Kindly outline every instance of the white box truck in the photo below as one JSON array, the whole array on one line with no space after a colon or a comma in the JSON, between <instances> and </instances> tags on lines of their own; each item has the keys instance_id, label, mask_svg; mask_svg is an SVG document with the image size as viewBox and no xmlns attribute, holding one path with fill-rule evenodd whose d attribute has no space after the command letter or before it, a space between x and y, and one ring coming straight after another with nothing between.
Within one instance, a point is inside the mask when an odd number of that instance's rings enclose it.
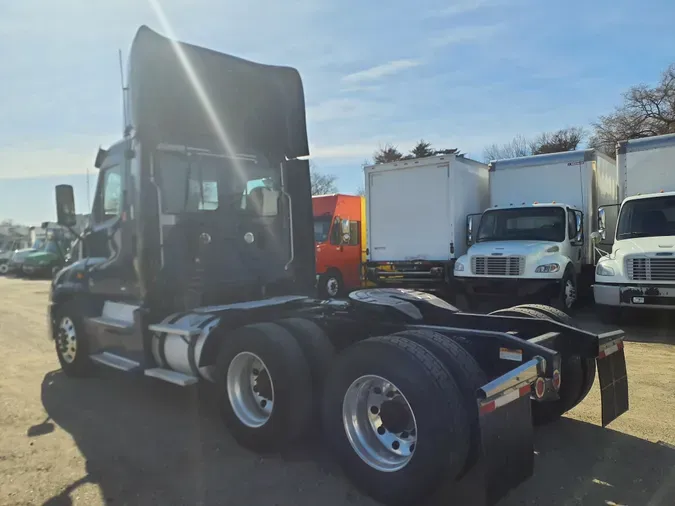
<instances>
[{"instance_id":1,"label":"white box truck","mask_svg":"<svg viewBox=\"0 0 675 506\"><path fill-rule=\"evenodd\" d=\"M490 162L490 207L480 216L467 216L467 242L471 243L468 253L456 262L454 272L457 285L471 307L486 298L503 297L511 300L515 298L548 303L567 311L572 307L580 291L590 291L593 282L595 253L590 234L598 222L596 214L599 206L618 203L617 168L612 159L592 149L522 157Z\"/></svg>"},{"instance_id":2,"label":"white box truck","mask_svg":"<svg viewBox=\"0 0 675 506\"><path fill-rule=\"evenodd\" d=\"M610 234L614 240L611 253L599 259L595 274L594 294L596 308L603 320L610 322L617 320L623 307L646 307L675 310L675 134L619 142L617 148L617 161L621 202L616 228L606 226L611 210L602 208L598 212L600 233L603 237Z\"/></svg>"},{"instance_id":3,"label":"white box truck","mask_svg":"<svg viewBox=\"0 0 675 506\"><path fill-rule=\"evenodd\" d=\"M450 154L364 166L368 230L365 270L367 280L379 286L407 287L451 294L450 285L455 259L466 252L465 227L466 215L482 211L488 202L488 166L460 155Z\"/></svg>"}]
</instances>

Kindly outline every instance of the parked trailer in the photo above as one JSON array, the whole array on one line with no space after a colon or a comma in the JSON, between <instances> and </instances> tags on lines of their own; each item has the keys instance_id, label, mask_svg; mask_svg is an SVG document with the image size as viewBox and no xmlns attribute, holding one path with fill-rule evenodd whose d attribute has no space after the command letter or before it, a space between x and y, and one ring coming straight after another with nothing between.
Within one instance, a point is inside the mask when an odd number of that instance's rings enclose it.
<instances>
[{"instance_id":1,"label":"parked trailer","mask_svg":"<svg viewBox=\"0 0 675 506\"><path fill-rule=\"evenodd\" d=\"M616 226L609 229L612 252L599 260L595 275L594 295L597 310L604 321L614 322L619 318L622 308L631 307L675 310L675 171L672 164L675 159L675 134L619 142L617 148L617 158L621 204ZM610 209L606 206L599 210L599 223L601 239L606 239L608 226L607 214L613 217L615 213L605 213Z\"/></svg>"},{"instance_id":2,"label":"parked trailer","mask_svg":"<svg viewBox=\"0 0 675 506\"><path fill-rule=\"evenodd\" d=\"M488 188L488 173L486 165L457 154L445 154L436 156L371 165L364 168L368 227L368 240L366 268L367 278L378 286L415 288L452 295L452 276L454 260L466 252L464 226L466 214L481 212L487 206Z\"/></svg>"},{"instance_id":3,"label":"parked trailer","mask_svg":"<svg viewBox=\"0 0 675 506\"><path fill-rule=\"evenodd\" d=\"M171 41L142 26L131 47L129 84L131 116L123 139L97 156L98 188L84 250L87 256L59 271L52 284L49 311L56 352L64 373L72 377L87 376L97 364L187 387L203 380L215 383L218 393L214 400L235 440L251 449L270 452L289 445L320 424L347 476L366 493L387 504L417 504L442 482L453 482L480 462L483 501L491 505L533 473L533 424L555 420L583 399L594 380L596 363L602 387L603 426L629 409L622 331L597 335L574 328L564 315L544 306L514 308L490 316L465 314L434 296L404 289L355 290L347 299L318 300L313 296L315 272L311 189L308 152L303 93L299 74L291 68L260 65L192 45ZM58 223L71 227L75 222L73 188L64 184L56 187ZM212 114L207 116L188 76L200 76ZM226 140L218 123L229 124Z\"/></svg>"},{"instance_id":4,"label":"parked trailer","mask_svg":"<svg viewBox=\"0 0 675 506\"><path fill-rule=\"evenodd\" d=\"M618 203L616 166L610 158L592 149L588 150L539 155L490 162L490 207L479 217L470 215L467 219L467 242L472 244L467 254L456 262L454 274L459 286L470 302L486 297L517 298L554 305L568 311L576 301L578 292L586 292L590 295L596 257L590 234L597 229L597 206Z\"/></svg>"}]
</instances>

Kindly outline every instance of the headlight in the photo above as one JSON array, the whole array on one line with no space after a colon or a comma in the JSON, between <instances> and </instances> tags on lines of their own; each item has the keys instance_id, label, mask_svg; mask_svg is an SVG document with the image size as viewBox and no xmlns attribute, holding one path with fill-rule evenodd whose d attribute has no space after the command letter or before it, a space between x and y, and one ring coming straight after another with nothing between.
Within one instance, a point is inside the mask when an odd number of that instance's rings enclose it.
<instances>
[{"instance_id":1,"label":"headlight","mask_svg":"<svg viewBox=\"0 0 675 506\"><path fill-rule=\"evenodd\" d=\"M558 272L560 269L560 265L556 263L552 263L550 264L546 264L538 266L535 270L535 273L551 273Z\"/></svg>"},{"instance_id":2,"label":"headlight","mask_svg":"<svg viewBox=\"0 0 675 506\"><path fill-rule=\"evenodd\" d=\"M599 263L597 266L596 270L596 274L600 276L614 276L615 272L613 268L603 265L605 264Z\"/></svg>"},{"instance_id":3,"label":"headlight","mask_svg":"<svg viewBox=\"0 0 675 506\"><path fill-rule=\"evenodd\" d=\"M456 262L454 266L454 271L456 272L460 272L464 271L464 266L462 263L458 262Z\"/></svg>"}]
</instances>

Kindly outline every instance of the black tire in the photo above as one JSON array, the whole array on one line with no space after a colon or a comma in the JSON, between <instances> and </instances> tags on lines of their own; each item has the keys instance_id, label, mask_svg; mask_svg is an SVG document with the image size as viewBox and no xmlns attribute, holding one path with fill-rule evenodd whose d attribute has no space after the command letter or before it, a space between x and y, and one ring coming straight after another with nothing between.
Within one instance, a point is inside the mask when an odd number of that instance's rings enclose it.
<instances>
[{"instance_id":1,"label":"black tire","mask_svg":"<svg viewBox=\"0 0 675 506\"><path fill-rule=\"evenodd\" d=\"M469 417L471 436L471 443L466 465L462 471L463 475L477 462L480 448L480 435L479 416L476 393L478 389L488 383L487 376L471 354L460 344L454 340L442 334L429 330L419 329L399 332L395 334L405 337L423 346L441 361L460 387L464 402L464 407Z\"/></svg>"},{"instance_id":2,"label":"black tire","mask_svg":"<svg viewBox=\"0 0 675 506\"><path fill-rule=\"evenodd\" d=\"M0 275L5 275L9 273L9 267L7 261L3 261L1 262L0 263Z\"/></svg>"},{"instance_id":3,"label":"black tire","mask_svg":"<svg viewBox=\"0 0 675 506\"><path fill-rule=\"evenodd\" d=\"M618 325L621 320L621 306L611 306L599 304L595 304L595 311L598 317L602 323L609 325Z\"/></svg>"},{"instance_id":4,"label":"black tire","mask_svg":"<svg viewBox=\"0 0 675 506\"><path fill-rule=\"evenodd\" d=\"M532 400L532 417L534 425L543 425L554 422L561 418L563 414L574 407L581 396L585 375L580 356L573 356L561 357L561 383L558 400L540 402ZM527 307L520 306L496 311L489 314L497 314L505 316L519 316L538 319L556 319L543 312Z\"/></svg>"},{"instance_id":5,"label":"black tire","mask_svg":"<svg viewBox=\"0 0 675 506\"><path fill-rule=\"evenodd\" d=\"M226 336L217 356L216 365L216 385L222 418L237 442L247 448L262 452L272 452L281 450L304 434L308 427L312 416L312 394L310 369L299 344L288 331L279 325L271 323L259 323L238 328ZM249 426L242 422L233 409L228 392L227 383L228 370L233 359L242 352L248 352L256 355L264 362L273 385L274 405L268 420L258 427Z\"/></svg>"},{"instance_id":6,"label":"black tire","mask_svg":"<svg viewBox=\"0 0 675 506\"><path fill-rule=\"evenodd\" d=\"M342 277L339 271L332 269L319 276L318 285L319 298L334 298L342 296L344 293L344 285Z\"/></svg>"},{"instance_id":7,"label":"black tire","mask_svg":"<svg viewBox=\"0 0 675 506\"><path fill-rule=\"evenodd\" d=\"M55 348L60 365L65 375L71 377L85 377L91 375L93 367L89 354L89 346L88 337L84 329L84 325L83 320L84 316L75 303L71 302L67 302L55 312L54 325ZM73 351L72 344L69 340L69 332L73 332L75 339L75 348L74 359L68 359L68 350Z\"/></svg>"},{"instance_id":8,"label":"black tire","mask_svg":"<svg viewBox=\"0 0 675 506\"><path fill-rule=\"evenodd\" d=\"M568 267L565 271L560 283L560 288L557 297L553 298L551 306L565 312L569 312L573 310L578 295L576 277L572 268ZM567 301L566 292L568 283L574 289L575 297L570 305Z\"/></svg>"},{"instance_id":9,"label":"black tire","mask_svg":"<svg viewBox=\"0 0 675 506\"><path fill-rule=\"evenodd\" d=\"M335 349L331 341L321 327L314 322L310 320L302 318L288 318L274 322L283 327L292 334L299 345L307 362L310 371L315 411L319 410L320 403L323 392L323 387L325 376L331 365L335 356Z\"/></svg>"},{"instance_id":10,"label":"black tire","mask_svg":"<svg viewBox=\"0 0 675 506\"><path fill-rule=\"evenodd\" d=\"M590 391L594 383L596 374L596 360L592 358L581 359L581 366L583 370L583 379L581 392L573 407L581 403L586 397ZM575 328L580 328L571 316L560 310L549 306L536 304L525 304L527 305L517 306L536 310L547 315L552 319L556 321Z\"/></svg>"},{"instance_id":11,"label":"black tire","mask_svg":"<svg viewBox=\"0 0 675 506\"><path fill-rule=\"evenodd\" d=\"M389 505L418 504L435 490L440 482L457 479L464 467L469 453L470 427L460 388L439 359L424 347L403 336L373 337L350 346L337 357L327 379L322 410L322 418L325 435L345 473L358 488L376 500ZM343 420L343 401L346 393L354 381L366 375L376 375L393 383L402 393L413 410L418 429L416 447L411 459L403 468L389 472L378 471L359 456L348 439Z\"/></svg>"}]
</instances>

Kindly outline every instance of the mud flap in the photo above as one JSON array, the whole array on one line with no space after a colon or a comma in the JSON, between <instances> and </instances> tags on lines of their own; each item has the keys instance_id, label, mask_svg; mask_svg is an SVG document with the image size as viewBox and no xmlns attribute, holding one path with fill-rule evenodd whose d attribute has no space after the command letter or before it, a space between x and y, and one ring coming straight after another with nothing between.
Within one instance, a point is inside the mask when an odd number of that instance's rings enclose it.
<instances>
[{"instance_id":1,"label":"mud flap","mask_svg":"<svg viewBox=\"0 0 675 506\"><path fill-rule=\"evenodd\" d=\"M489 413L481 414L479 419L481 435L482 453L482 466L485 482L485 488L484 505L489 506L494 505L511 490L532 476L534 468L534 455L533 426L531 416L531 400L529 395L525 395Z\"/></svg>"},{"instance_id":2,"label":"mud flap","mask_svg":"<svg viewBox=\"0 0 675 506\"><path fill-rule=\"evenodd\" d=\"M623 342L619 341L606 347L601 352L597 359L597 367L601 391L602 417L602 426L604 427L613 421L629 409L629 404L628 383L625 356L623 346Z\"/></svg>"}]
</instances>

